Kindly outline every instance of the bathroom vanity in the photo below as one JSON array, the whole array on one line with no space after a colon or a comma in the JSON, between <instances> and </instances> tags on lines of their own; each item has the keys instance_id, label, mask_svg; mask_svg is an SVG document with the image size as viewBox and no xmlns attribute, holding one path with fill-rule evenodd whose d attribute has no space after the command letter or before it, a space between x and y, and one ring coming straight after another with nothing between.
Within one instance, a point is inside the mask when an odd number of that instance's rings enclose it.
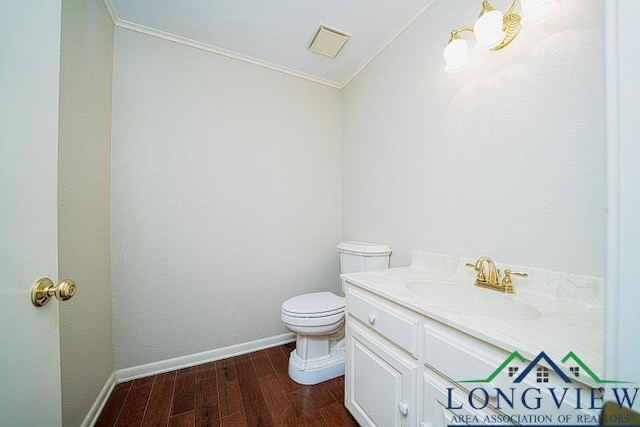
<instances>
[{"instance_id":1,"label":"bathroom vanity","mask_svg":"<svg viewBox=\"0 0 640 427\"><path fill-rule=\"evenodd\" d=\"M438 427L455 424L491 424L495 425L536 424L590 424L596 424L603 397L597 379L602 378L603 311L600 303L602 283L597 279L529 269L531 283L514 280L517 295L507 295L473 286L474 274L464 269L464 259L414 252L413 266L343 275L346 298L346 406L361 426L405 426Z\"/></svg>"}]
</instances>

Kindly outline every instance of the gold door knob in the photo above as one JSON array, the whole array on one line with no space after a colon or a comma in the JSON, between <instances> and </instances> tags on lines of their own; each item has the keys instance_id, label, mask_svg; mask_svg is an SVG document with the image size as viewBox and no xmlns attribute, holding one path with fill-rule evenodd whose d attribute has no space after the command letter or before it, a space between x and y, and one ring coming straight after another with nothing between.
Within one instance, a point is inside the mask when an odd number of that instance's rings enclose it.
<instances>
[{"instance_id":1,"label":"gold door knob","mask_svg":"<svg viewBox=\"0 0 640 427\"><path fill-rule=\"evenodd\" d=\"M50 278L43 277L36 280L32 286L31 291L31 300L34 306L39 307L44 306L54 295L59 301L63 302L72 298L77 293L77 287L74 281L69 279L64 279L56 287Z\"/></svg>"}]
</instances>

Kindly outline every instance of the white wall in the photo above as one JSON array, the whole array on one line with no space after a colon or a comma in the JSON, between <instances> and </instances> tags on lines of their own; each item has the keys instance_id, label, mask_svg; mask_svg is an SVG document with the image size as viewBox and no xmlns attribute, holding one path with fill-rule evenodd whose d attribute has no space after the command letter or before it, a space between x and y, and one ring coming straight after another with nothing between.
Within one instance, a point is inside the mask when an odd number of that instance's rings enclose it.
<instances>
[{"instance_id":1,"label":"white wall","mask_svg":"<svg viewBox=\"0 0 640 427\"><path fill-rule=\"evenodd\" d=\"M73 300L60 306L60 331L63 426L79 426L113 370L110 276L110 143L111 87L113 56L113 26L101 0L63 0L60 68L59 163L58 202L59 242L59 279L71 278L77 281L79 290Z\"/></svg>"},{"instance_id":2,"label":"white wall","mask_svg":"<svg viewBox=\"0 0 640 427\"><path fill-rule=\"evenodd\" d=\"M603 277L605 269L606 183L605 105L602 1L564 0L551 20L534 27L524 28L518 39L504 51L473 54L469 69L455 75L445 74L442 53L451 29L474 23L478 10L466 0L438 0L345 89L343 95L343 237L380 241L390 244L394 250L392 265L408 264L411 248L474 257L488 254L500 263L510 263ZM508 2L495 2L496 7L506 9Z\"/></svg>"},{"instance_id":3,"label":"white wall","mask_svg":"<svg viewBox=\"0 0 640 427\"><path fill-rule=\"evenodd\" d=\"M339 287L336 247L340 236L340 91L266 69L117 27L115 41L112 144L112 277L115 368L119 369L244 342L287 332L280 320L280 303L293 295L313 290L335 290Z\"/></svg>"}]
</instances>

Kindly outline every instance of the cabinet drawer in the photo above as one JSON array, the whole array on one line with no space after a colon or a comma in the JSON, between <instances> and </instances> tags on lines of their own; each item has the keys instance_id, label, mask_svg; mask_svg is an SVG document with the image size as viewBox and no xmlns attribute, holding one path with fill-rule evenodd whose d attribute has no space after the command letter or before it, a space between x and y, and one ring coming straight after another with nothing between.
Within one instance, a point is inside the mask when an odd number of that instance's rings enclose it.
<instances>
[{"instance_id":1,"label":"cabinet drawer","mask_svg":"<svg viewBox=\"0 0 640 427\"><path fill-rule=\"evenodd\" d=\"M486 390L492 407L505 414L552 414L560 412L567 414L594 416L593 411L580 406L574 389L581 386L575 381L569 386L551 369L538 363L520 383L514 383L517 377L526 370L531 362L513 354L438 322L427 319L424 328L423 351L425 364L452 381L460 389L468 391L478 388ZM538 390L535 396L540 398L540 402L529 402L530 406L540 404L539 408L527 408L522 405L522 391L528 388ZM572 387L573 392L563 397L559 408L550 393L549 389L563 390L563 387ZM497 388L510 396L510 391L514 389L512 399L498 398ZM481 381L491 379L487 382Z\"/></svg>"},{"instance_id":2,"label":"cabinet drawer","mask_svg":"<svg viewBox=\"0 0 640 427\"><path fill-rule=\"evenodd\" d=\"M348 286L346 307L347 313L378 333L394 343L417 359L418 358L419 316L393 303L366 292L358 290Z\"/></svg>"},{"instance_id":3,"label":"cabinet drawer","mask_svg":"<svg viewBox=\"0 0 640 427\"><path fill-rule=\"evenodd\" d=\"M463 406L467 400L466 393L431 370L426 367L423 377L423 402L420 427L445 427L453 425L467 425L492 424L486 421L501 414L489 407L481 409L475 409L468 406ZM501 422L499 425L514 425Z\"/></svg>"},{"instance_id":4,"label":"cabinet drawer","mask_svg":"<svg viewBox=\"0 0 640 427\"><path fill-rule=\"evenodd\" d=\"M486 343L439 322L428 319L425 323L424 330L423 351L425 364L453 381L475 380L487 378L507 357L509 353L492 345ZM474 387L478 384L468 384L469 387Z\"/></svg>"}]
</instances>

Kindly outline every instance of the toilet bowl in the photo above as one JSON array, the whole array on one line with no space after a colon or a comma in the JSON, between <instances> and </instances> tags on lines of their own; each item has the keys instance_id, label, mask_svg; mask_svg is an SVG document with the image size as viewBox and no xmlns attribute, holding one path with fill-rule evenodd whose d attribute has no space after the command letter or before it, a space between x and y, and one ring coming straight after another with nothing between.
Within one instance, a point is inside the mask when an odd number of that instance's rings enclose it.
<instances>
[{"instance_id":1,"label":"toilet bowl","mask_svg":"<svg viewBox=\"0 0 640 427\"><path fill-rule=\"evenodd\" d=\"M344 374L344 349L341 342L344 318L345 299L329 292L318 292L306 294L291 298L282 304L281 318L286 327L297 335L296 348L290 355L289 366L289 376L295 381L301 384L316 384Z\"/></svg>"},{"instance_id":2,"label":"toilet bowl","mask_svg":"<svg viewBox=\"0 0 640 427\"><path fill-rule=\"evenodd\" d=\"M289 360L289 376L298 383L308 385L320 383L344 374L344 320L345 298L330 292L314 292L293 297L283 303L281 309L281 318L286 327L296 334L296 349L291 352ZM359 242L344 242L337 246L340 255L341 273L347 273L388 268L391 251L388 246L373 243Z\"/></svg>"}]
</instances>

